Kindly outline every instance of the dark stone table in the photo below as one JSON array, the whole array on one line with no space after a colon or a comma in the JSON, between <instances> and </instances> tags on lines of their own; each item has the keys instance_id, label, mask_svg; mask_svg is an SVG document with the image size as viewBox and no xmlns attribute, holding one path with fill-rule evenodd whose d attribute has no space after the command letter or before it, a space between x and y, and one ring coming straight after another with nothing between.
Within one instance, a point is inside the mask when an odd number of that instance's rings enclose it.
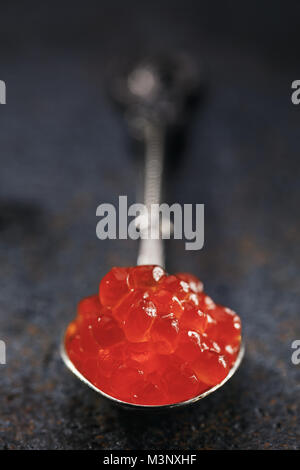
<instances>
[{"instance_id":1,"label":"dark stone table","mask_svg":"<svg viewBox=\"0 0 300 470\"><path fill-rule=\"evenodd\" d=\"M7 343L7 365L0 365L0 449L299 449L300 428L299 411L300 367L291 363L291 342L300 338L299 305L299 201L299 130L300 108L292 105L290 98L291 81L298 78L296 46L299 41L299 4L274 1L270 11L267 2L230 2L231 8L222 2L201 7L200 2L102 2L74 3L72 8L51 2L20 4L16 12L13 2L3 1L1 8L0 50L0 78L7 83L7 105L0 107L0 338ZM190 270L204 281L207 292L218 301L235 309L242 317L247 350L241 369L224 388L192 408L170 414L154 415L134 414L112 408L72 377L61 362L58 349L62 329L74 314L77 301L83 296L96 292L99 280L112 265L130 265L136 262L137 244L131 240L99 241L96 237L96 207L103 202L116 203L120 194L127 194L130 202L134 202L135 169L123 122L106 97L103 76L110 58L139 48L156 49L162 46L172 49L185 48L203 63L209 85L205 102L198 110L191 128L183 162L169 177L168 201L205 203L205 247L199 252L186 252L182 242L170 241L168 245L168 270Z\"/></svg>"}]
</instances>

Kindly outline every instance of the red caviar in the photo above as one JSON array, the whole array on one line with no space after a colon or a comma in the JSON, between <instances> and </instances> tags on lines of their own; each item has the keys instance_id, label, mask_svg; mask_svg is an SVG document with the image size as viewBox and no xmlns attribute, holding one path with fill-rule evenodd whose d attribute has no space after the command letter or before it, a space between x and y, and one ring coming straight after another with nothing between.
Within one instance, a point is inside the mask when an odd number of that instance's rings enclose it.
<instances>
[{"instance_id":1,"label":"red caviar","mask_svg":"<svg viewBox=\"0 0 300 470\"><path fill-rule=\"evenodd\" d=\"M239 316L231 310L215 303L203 291L203 285L195 276L185 273L168 276L160 266L139 266L130 268L113 267L100 282L99 295L91 296L79 301L77 318L68 326L66 337L66 348L70 359L78 370L97 387L109 395L130 403L146 405L161 405L175 403L193 398L219 383L225 378L236 359L240 347L241 335L241 324Z\"/></svg>"}]
</instances>

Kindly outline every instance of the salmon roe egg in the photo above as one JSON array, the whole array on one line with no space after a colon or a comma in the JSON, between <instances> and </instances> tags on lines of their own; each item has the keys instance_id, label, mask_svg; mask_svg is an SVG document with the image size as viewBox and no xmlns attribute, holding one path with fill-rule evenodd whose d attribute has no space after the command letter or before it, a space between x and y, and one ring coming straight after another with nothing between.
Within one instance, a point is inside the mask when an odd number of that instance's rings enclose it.
<instances>
[{"instance_id":1,"label":"salmon roe egg","mask_svg":"<svg viewBox=\"0 0 300 470\"><path fill-rule=\"evenodd\" d=\"M168 275L161 266L149 265L132 267L113 267L101 280L98 294L82 299L78 305L77 316L68 326L65 338L65 345L69 358L81 374L102 391L109 395L126 402L144 405L164 405L184 401L199 395L224 380L236 359L241 345L241 322L239 316L232 310L215 303L203 290L203 284L196 276L186 273Z\"/></svg>"}]
</instances>

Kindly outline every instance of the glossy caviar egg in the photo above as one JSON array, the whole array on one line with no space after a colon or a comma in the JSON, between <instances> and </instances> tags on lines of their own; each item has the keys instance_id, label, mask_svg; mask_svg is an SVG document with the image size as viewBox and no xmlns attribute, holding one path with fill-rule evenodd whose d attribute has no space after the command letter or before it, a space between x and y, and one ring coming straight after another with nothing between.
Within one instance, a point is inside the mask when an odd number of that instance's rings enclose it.
<instances>
[{"instance_id":1,"label":"glossy caviar egg","mask_svg":"<svg viewBox=\"0 0 300 470\"><path fill-rule=\"evenodd\" d=\"M145 405L164 405L184 401L199 395L224 380L237 357L240 348L241 336L241 324L239 316L230 309L217 304L203 292L203 285L199 279L187 272L169 276L161 267L149 265L125 268L114 267L100 281L99 294L88 297L79 302L77 316L70 324L66 333L65 344L68 356L80 373L98 388L109 395L129 403Z\"/></svg>"}]
</instances>

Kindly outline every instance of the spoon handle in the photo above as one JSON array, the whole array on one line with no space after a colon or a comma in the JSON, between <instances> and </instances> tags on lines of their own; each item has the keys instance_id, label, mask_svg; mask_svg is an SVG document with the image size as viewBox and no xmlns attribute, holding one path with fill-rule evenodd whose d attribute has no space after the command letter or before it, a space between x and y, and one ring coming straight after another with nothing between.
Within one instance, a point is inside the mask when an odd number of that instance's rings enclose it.
<instances>
[{"instance_id":1,"label":"spoon handle","mask_svg":"<svg viewBox=\"0 0 300 470\"><path fill-rule=\"evenodd\" d=\"M141 233L141 237L137 261L137 265L142 265L155 264L164 267L164 250L163 241L161 237L159 213L158 208L161 201L162 185L164 158L164 147L165 133L162 125L146 119L144 126L145 158L144 171L144 204L147 210L143 225L140 229Z\"/></svg>"},{"instance_id":2,"label":"spoon handle","mask_svg":"<svg viewBox=\"0 0 300 470\"><path fill-rule=\"evenodd\" d=\"M170 216L160 222L160 215L159 206L161 202L163 168L167 130L183 127L190 109L191 102L199 93L199 73L198 68L190 57L180 53L163 56L144 57L137 61L126 60L122 66L116 68L110 79L110 91L114 101L120 105L125 112L130 131L137 140L142 140L145 147L144 194L144 209L136 221L141 237L137 262L138 265L155 264L164 267L164 259L163 238L169 238L169 234L172 230Z\"/></svg>"}]
</instances>

